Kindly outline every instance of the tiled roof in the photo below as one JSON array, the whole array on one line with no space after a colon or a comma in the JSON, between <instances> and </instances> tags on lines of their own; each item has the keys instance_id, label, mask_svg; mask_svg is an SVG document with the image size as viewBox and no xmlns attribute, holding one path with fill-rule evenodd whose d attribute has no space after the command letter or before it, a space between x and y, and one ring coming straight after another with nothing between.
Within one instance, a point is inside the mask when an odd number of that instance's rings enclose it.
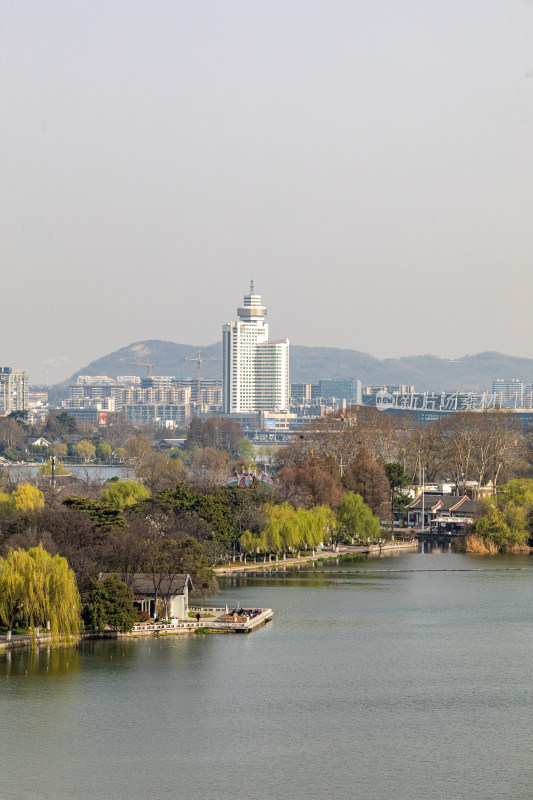
<instances>
[{"instance_id":1,"label":"tiled roof","mask_svg":"<svg viewBox=\"0 0 533 800\"><path fill-rule=\"evenodd\" d=\"M430 494L424 493L424 507L426 511L435 510L442 512L456 512L460 511L461 514L472 514L476 512L478 502L470 499L466 495L460 496L446 494L442 495ZM409 510L422 510L422 494L409 505Z\"/></svg>"},{"instance_id":2,"label":"tiled roof","mask_svg":"<svg viewBox=\"0 0 533 800\"><path fill-rule=\"evenodd\" d=\"M193 588L192 581L189 574L164 575L160 574L144 573L127 574L113 573L100 573L99 580L103 581L112 574L119 574L120 579L132 589L134 595L141 595L146 596L150 595L169 596L183 595L187 584L190 591Z\"/></svg>"}]
</instances>

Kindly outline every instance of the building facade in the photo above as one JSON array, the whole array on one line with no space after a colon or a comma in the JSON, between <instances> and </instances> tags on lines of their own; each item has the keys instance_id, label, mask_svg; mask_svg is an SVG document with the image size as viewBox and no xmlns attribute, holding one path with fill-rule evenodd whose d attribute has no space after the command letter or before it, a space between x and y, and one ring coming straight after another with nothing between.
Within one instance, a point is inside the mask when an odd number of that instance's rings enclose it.
<instances>
[{"instance_id":1,"label":"building facade","mask_svg":"<svg viewBox=\"0 0 533 800\"><path fill-rule=\"evenodd\" d=\"M28 372L15 371L9 367L0 367L0 416L5 416L15 411L27 411L29 406L28 388L29 390L28 376Z\"/></svg>"},{"instance_id":2,"label":"building facade","mask_svg":"<svg viewBox=\"0 0 533 800\"><path fill-rule=\"evenodd\" d=\"M524 408L524 383L518 379L509 380L497 379L492 383L492 391L496 396L496 401L501 407L512 408Z\"/></svg>"},{"instance_id":3,"label":"building facade","mask_svg":"<svg viewBox=\"0 0 533 800\"><path fill-rule=\"evenodd\" d=\"M238 319L223 326L223 412L228 413L236 413L260 411L280 411L288 409L290 396L289 371L289 340L268 341L268 325L265 321L267 310L262 304L260 295L254 293L254 285L252 280L249 294L244 296L244 304L238 311Z\"/></svg>"},{"instance_id":4,"label":"building facade","mask_svg":"<svg viewBox=\"0 0 533 800\"><path fill-rule=\"evenodd\" d=\"M326 399L333 398L346 400L349 405L362 405L362 384L360 380L356 379L324 379L319 381L319 391L320 397Z\"/></svg>"}]
</instances>

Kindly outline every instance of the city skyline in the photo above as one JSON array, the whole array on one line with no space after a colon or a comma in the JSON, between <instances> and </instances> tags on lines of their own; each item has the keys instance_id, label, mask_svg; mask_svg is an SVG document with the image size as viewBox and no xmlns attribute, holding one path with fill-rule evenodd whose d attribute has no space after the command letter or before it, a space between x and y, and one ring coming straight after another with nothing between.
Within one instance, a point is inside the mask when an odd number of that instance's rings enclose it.
<instances>
[{"instance_id":1,"label":"city skyline","mask_svg":"<svg viewBox=\"0 0 533 800\"><path fill-rule=\"evenodd\" d=\"M485 0L421 3L303 2L179 4L156 0L149 6L123 0L87 4L31 1L3 8L0 155L3 178L0 219L4 261L4 304L0 328L5 344L3 362L28 371L33 382L55 383L101 355L133 342L158 339L200 346L218 341L220 315L253 271L272 307L271 324L296 344L349 348L381 358L427 353L449 358L490 350L532 357L529 333L530 257L533 235L529 222L533 200L533 53L533 6L529 2Z\"/></svg>"}]
</instances>

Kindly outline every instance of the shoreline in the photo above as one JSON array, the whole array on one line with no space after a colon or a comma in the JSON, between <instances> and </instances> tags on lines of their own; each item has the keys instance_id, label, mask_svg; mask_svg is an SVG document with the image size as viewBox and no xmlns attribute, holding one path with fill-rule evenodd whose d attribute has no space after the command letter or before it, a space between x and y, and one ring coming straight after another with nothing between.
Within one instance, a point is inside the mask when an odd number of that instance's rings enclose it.
<instances>
[{"instance_id":1,"label":"shoreline","mask_svg":"<svg viewBox=\"0 0 533 800\"><path fill-rule=\"evenodd\" d=\"M236 561L232 564L214 568L215 575L225 576L280 567L292 567L333 558L341 558L352 555L371 556L391 552L413 552L418 550L418 541L408 542L401 542L391 541L381 545L360 546L340 545L338 551L330 550L317 552L313 555L287 558L279 558L275 560L256 562Z\"/></svg>"}]
</instances>

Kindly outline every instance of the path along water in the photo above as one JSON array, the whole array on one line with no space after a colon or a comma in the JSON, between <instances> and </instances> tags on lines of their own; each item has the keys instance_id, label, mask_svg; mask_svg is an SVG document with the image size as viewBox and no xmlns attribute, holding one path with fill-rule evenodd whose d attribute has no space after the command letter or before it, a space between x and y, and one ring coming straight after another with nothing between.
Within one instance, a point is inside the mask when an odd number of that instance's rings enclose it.
<instances>
[{"instance_id":1,"label":"path along water","mask_svg":"<svg viewBox=\"0 0 533 800\"><path fill-rule=\"evenodd\" d=\"M272 606L276 615L273 623L249 636L210 635L144 640L86 642L79 650L0 655L0 798L14 800L137 800L193 797L197 800L365 799L426 800L444 798L476 800L521 800L530 796L533 777L531 735L533 647L531 624L533 601L533 559L529 556L471 558L463 555L434 553L303 567L299 570L255 573L222 579L216 605Z\"/></svg>"}]
</instances>

